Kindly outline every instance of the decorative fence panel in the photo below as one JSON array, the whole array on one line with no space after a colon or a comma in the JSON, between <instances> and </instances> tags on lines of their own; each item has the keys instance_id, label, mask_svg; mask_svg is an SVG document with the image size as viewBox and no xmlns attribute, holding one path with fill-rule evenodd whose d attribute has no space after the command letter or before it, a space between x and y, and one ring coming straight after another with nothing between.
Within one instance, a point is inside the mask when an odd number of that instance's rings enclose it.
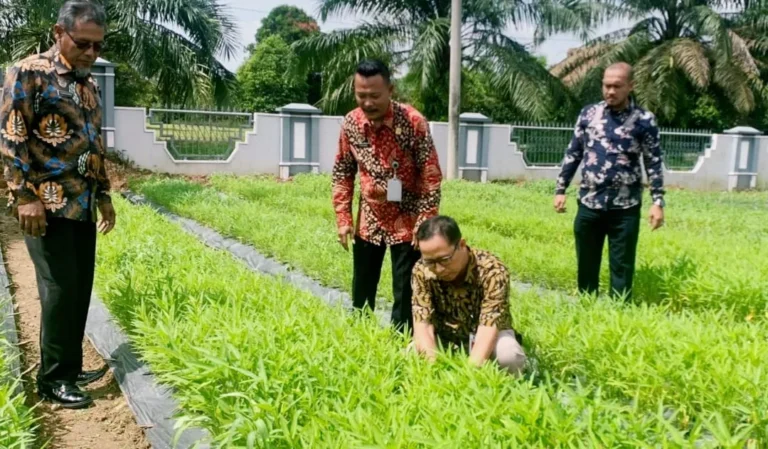
<instances>
[{"instance_id":1,"label":"decorative fence panel","mask_svg":"<svg viewBox=\"0 0 768 449\"><path fill-rule=\"evenodd\" d=\"M573 136L573 127L563 124L518 124L512 124L510 140L517 144L518 148L524 155L524 159L529 166L559 166L563 159L565 150ZM670 170L689 171L693 169L699 158L711 144L711 132L706 130L661 129L660 133L661 143L664 154L665 166Z\"/></svg>"},{"instance_id":2,"label":"decorative fence panel","mask_svg":"<svg viewBox=\"0 0 768 449\"><path fill-rule=\"evenodd\" d=\"M246 134L253 129L254 115L249 113L170 109L150 109L147 119L147 128L156 132L158 140L166 141L168 150L176 160L225 160L229 158L237 143L244 141Z\"/></svg>"}]
</instances>

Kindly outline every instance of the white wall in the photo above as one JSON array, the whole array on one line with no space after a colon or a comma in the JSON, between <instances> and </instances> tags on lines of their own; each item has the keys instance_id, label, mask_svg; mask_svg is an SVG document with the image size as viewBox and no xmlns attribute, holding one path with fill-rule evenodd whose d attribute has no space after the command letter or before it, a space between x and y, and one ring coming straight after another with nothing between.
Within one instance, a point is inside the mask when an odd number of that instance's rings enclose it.
<instances>
[{"instance_id":1,"label":"white wall","mask_svg":"<svg viewBox=\"0 0 768 449\"><path fill-rule=\"evenodd\" d=\"M279 174L281 122L278 115L259 114L255 115L253 131L247 132L245 142L238 142L228 161L175 161L167 149L165 142L156 140L155 132L146 128L146 114L144 108L129 108L117 107L115 111L115 150L122 152L139 167L157 172L190 175L203 175L215 172L225 172L237 174Z\"/></svg>"},{"instance_id":2,"label":"white wall","mask_svg":"<svg viewBox=\"0 0 768 449\"><path fill-rule=\"evenodd\" d=\"M139 108L115 108L115 149L123 152L140 167L159 172L190 175L203 175L215 172L226 172L238 174L269 174L278 175L282 144L281 116L270 114L255 114L253 130L247 133L245 141L238 143L228 161L175 161L167 150L165 142L157 141L153 131L147 130L145 110ZM729 185L729 173L733 170L737 135L713 135L712 145L701 158L693 170L682 172L665 170L665 185L697 190L727 190ZM554 180L560 171L560 167L528 167L516 144L510 141L511 126L507 125L491 125L488 158L488 180ZM342 117L323 116L318 118L319 125L319 169L321 173L331 173L337 150ZM430 126L442 169L446 174L448 127L446 123L432 122ZM758 188L768 189L768 137L758 137ZM579 169L571 184L571 189L579 185L580 175Z\"/></svg>"}]
</instances>

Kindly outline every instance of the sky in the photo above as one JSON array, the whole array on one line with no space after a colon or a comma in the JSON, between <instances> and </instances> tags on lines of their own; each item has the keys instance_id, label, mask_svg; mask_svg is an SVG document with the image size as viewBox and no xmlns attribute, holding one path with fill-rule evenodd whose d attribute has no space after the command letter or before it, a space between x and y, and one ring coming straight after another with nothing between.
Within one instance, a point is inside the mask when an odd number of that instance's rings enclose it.
<instances>
[{"instance_id":1,"label":"sky","mask_svg":"<svg viewBox=\"0 0 768 449\"><path fill-rule=\"evenodd\" d=\"M232 15L237 22L242 47L233 59L221 61L227 68L234 71L241 65L245 57L244 47L254 41L255 34L260 25L262 20L273 8L285 4L296 6L303 9L309 14L317 19L320 26L323 31L345 28L352 28L361 21L355 17L331 17L325 22L321 22L318 17L318 0L222 0L222 3L228 6ZM580 46L580 41L577 36L568 34L560 34L552 37L532 51L538 55L544 55L550 65L559 62L566 56L569 49ZM509 28L506 34L523 44L531 44L534 30L531 26L531 28ZM599 35L625 27L625 24L616 23L596 30L595 34Z\"/></svg>"}]
</instances>

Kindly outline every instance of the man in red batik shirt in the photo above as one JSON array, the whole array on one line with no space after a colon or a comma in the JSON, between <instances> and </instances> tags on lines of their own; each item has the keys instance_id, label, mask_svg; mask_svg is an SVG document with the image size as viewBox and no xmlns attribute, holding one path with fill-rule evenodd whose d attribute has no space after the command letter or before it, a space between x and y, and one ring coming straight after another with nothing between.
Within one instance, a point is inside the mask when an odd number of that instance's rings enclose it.
<instances>
[{"instance_id":1,"label":"man in red batik shirt","mask_svg":"<svg viewBox=\"0 0 768 449\"><path fill-rule=\"evenodd\" d=\"M439 213L442 175L437 154L426 119L412 107L391 101L392 87L389 69L379 61L364 61L358 66L354 81L355 97L359 107L348 114L343 121L338 151L333 171L333 201L337 220L339 243L348 251L348 243L353 243L353 279L352 298L355 309L367 307L373 310L382 266L387 246L391 252L394 302L391 321L398 330L412 332L413 323L411 305L411 273L420 256L415 236L418 225ZM359 171L361 191L357 220L353 223L352 210L355 176Z\"/></svg>"}]
</instances>

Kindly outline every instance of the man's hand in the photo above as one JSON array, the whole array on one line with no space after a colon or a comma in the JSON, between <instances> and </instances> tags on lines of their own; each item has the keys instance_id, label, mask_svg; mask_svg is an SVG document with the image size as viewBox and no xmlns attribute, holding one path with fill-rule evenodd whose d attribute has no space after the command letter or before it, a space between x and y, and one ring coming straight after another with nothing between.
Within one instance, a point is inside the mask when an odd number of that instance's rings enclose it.
<instances>
[{"instance_id":1,"label":"man's hand","mask_svg":"<svg viewBox=\"0 0 768 449\"><path fill-rule=\"evenodd\" d=\"M45 207L42 202L38 200L30 203L18 206L18 210L20 226L24 234L34 237L45 236L47 224Z\"/></svg>"},{"instance_id":2,"label":"man's hand","mask_svg":"<svg viewBox=\"0 0 768 449\"><path fill-rule=\"evenodd\" d=\"M417 353L422 354L428 361L433 362L437 359L437 344L435 336L435 331L433 325L421 322L414 322L413 342Z\"/></svg>"},{"instance_id":3,"label":"man's hand","mask_svg":"<svg viewBox=\"0 0 768 449\"><path fill-rule=\"evenodd\" d=\"M651 208L649 214L649 221L652 231L656 230L662 226L664 222L664 212L662 207L658 205L654 204Z\"/></svg>"},{"instance_id":4,"label":"man's hand","mask_svg":"<svg viewBox=\"0 0 768 449\"><path fill-rule=\"evenodd\" d=\"M354 244L354 232L352 226L343 226L338 229L338 242L341 244L345 251L349 251L349 245L350 243Z\"/></svg>"},{"instance_id":5,"label":"man's hand","mask_svg":"<svg viewBox=\"0 0 768 449\"><path fill-rule=\"evenodd\" d=\"M105 235L112 231L115 225L116 221L116 213L112 204L108 202L99 204L99 209L101 216L101 220L98 226L98 231Z\"/></svg>"},{"instance_id":6,"label":"man's hand","mask_svg":"<svg viewBox=\"0 0 768 449\"><path fill-rule=\"evenodd\" d=\"M475 366L482 366L491 356L496 346L499 332L495 326L488 326L480 325L477 330L477 332L471 352L470 350L469 362Z\"/></svg>"},{"instance_id":7,"label":"man's hand","mask_svg":"<svg viewBox=\"0 0 768 449\"><path fill-rule=\"evenodd\" d=\"M566 199L567 201L566 195L559 194L555 196L554 201L554 208L557 213L565 213L566 211Z\"/></svg>"}]
</instances>

